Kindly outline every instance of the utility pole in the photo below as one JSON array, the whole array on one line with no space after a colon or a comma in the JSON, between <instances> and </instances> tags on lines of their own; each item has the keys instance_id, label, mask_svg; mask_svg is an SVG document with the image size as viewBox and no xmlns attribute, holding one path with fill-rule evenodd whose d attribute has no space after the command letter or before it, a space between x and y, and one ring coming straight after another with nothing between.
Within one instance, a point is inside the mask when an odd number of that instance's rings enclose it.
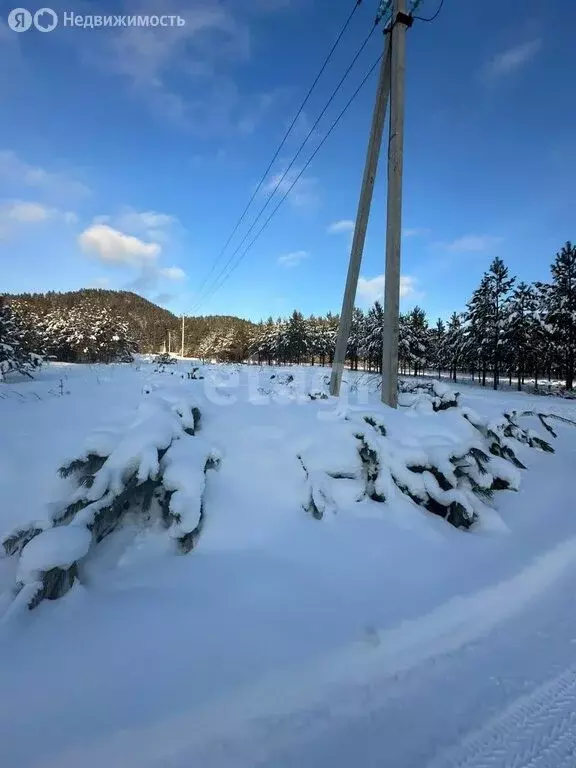
<instances>
[{"instance_id":1,"label":"utility pole","mask_svg":"<svg viewBox=\"0 0 576 768\"><path fill-rule=\"evenodd\" d=\"M171 352L171 335L172 333L169 329L168 332L168 354L172 353Z\"/></svg>"},{"instance_id":2,"label":"utility pole","mask_svg":"<svg viewBox=\"0 0 576 768\"><path fill-rule=\"evenodd\" d=\"M345 290L340 317L339 327L330 381L330 392L334 397L339 395L347 348L351 327L355 299L374 187L390 90L391 67L390 50L390 34L385 34L384 52L380 69L379 78L360 196L358 206Z\"/></svg>"},{"instance_id":3,"label":"utility pole","mask_svg":"<svg viewBox=\"0 0 576 768\"><path fill-rule=\"evenodd\" d=\"M402 195L404 113L405 51L406 28L411 26L412 20L406 13L406 0L394 0L392 17L391 40L390 136L389 140L386 248L385 289L381 400L391 407L397 407L399 317Z\"/></svg>"},{"instance_id":4,"label":"utility pole","mask_svg":"<svg viewBox=\"0 0 576 768\"><path fill-rule=\"evenodd\" d=\"M185 342L185 317L186 316L182 315L182 320L181 341L181 357L184 358Z\"/></svg>"}]
</instances>

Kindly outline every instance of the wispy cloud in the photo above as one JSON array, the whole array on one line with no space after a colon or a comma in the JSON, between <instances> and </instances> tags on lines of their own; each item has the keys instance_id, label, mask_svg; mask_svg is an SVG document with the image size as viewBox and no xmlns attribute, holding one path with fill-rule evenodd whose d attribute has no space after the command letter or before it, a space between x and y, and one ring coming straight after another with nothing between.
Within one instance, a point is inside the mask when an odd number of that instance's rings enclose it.
<instances>
[{"instance_id":1,"label":"wispy cloud","mask_svg":"<svg viewBox=\"0 0 576 768\"><path fill-rule=\"evenodd\" d=\"M542 40L537 38L509 48L496 54L485 66L483 72L485 76L492 79L508 75L520 69L533 59L540 50L542 46Z\"/></svg>"},{"instance_id":2,"label":"wispy cloud","mask_svg":"<svg viewBox=\"0 0 576 768\"><path fill-rule=\"evenodd\" d=\"M300 250L281 255L278 258L277 263L285 267L294 267L299 265L303 261L309 257L309 252L302 250Z\"/></svg>"},{"instance_id":3,"label":"wispy cloud","mask_svg":"<svg viewBox=\"0 0 576 768\"><path fill-rule=\"evenodd\" d=\"M107 224L121 231L150 240L165 242L169 239L173 229L180 224L178 219L172 215L151 210L143 211L138 211L127 206L117 214L96 216L93 223L100 223Z\"/></svg>"},{"instance_id":4,"label":"wispy cloud","mask_svg":"<svg viewBox=\"0 0 576 768\"><path fill-rule=\"evenodd\" d=\"M342 219L344 220L339 220L332 223L327 227L327 234L337 234L351 232L354 230L355 222L352 220L346 219Z\"/></svg>"},{"instance_id":5,"label":"wispy cloud","mask_svg":"<svg viewBox=\"0 0 576 768\"><path fill-rule=\"evenodd\" d=\"M162 14L179 16L186 22L181 26L124 28L101 37L95 36L89 40L75 41L81 56L94 67L112 73L121 79L132 97L142 102L159 119L199 135L211 136L253 132L275 101L277 90L248 92L239 88L234 78L235 70L250 58L252 46L252 15L272 11L267 2L258 5L251 0L234 1L214 0L163 0ZM158 7L154 0L138 0L139 13L157 14Z\"/></svg>"},{"instance_id":6,"label":"wispy cloud","mask_svg":"<svg viewBox=\"0 0 576 768\"><path fill-rule=\"evenodd\" d=\"M270 193L276 190L275 195L275 199L279 199L287 194L287 199L291 206L297 209L312 209L317 207L320 202L320 193L319 180L314 177L303 175L296 180L301 170L297 168L292 168L284 177L284 171L273 174L263 186L263 193Z\"/></svg>"},{"instance_id":7,"label":"wispy cloud","mask_svg":"<svg viewBox=\"0 0 576 768\"><path fill-rule=\"evenodd\" d=\"M449 242L437 243L436 246L451 252L483 252L488 251L502 243L502 238L486 235L477 235L473 234L463 236Z\"/></svg>"},{"instance_id":8,"label":"wispy cloud","mask_svg":"<svg viewBox=\"0 0 576 768\"><path fill-rule=\"evenodd\" d=\"M385 276L382 274L371 278L360 277L358 282L357 295L360 299L367 303L371 304L378 300L383 301L385 284ZM401 276L400 281L400 298L414 298L420 295L416 289L416 279L411 276Z\"/></svg>"},{"instance_id":9,"label":"wispy cloud","mask_svg":"<svg viewBox=\"0 0 576 768\"><path fill-rule=\"evenodd\" d=\"M17 234L37 225L51 221L58 221L68 224L76 223L77 217L75 213L68 211L63 211L54 207L50 207L38 202L13 200L0 203L0 240L8 239Z\"/></svg>"},{"instance_id":10,"label":"wispy cloud","mask_svg":"<svg viewBox=\"0 0 576 768\"><path fill-rule=\"evenodd\" d=\"M41 191L46 198L52 201L61 201L65 199L71 201L78 201L85 198L91 194L90 190L87 185L72 178L68 172L54 170L31 164L20 158L15 152L8 150L0 151L0 178L4 185L9 184L13 188L33 188L39 192Z\"/></svg>"},{"instance_id":11,"label":"wispy cloud","mask_svg":"<svg viewBox=\"0 0 576 768\"><path fill-rule=\"evenodd\" d=\"M186 279L186 274L184 270L179 267L174 266L166 268L160 268L158 271L159 276L175 281L180 281Z\"/></svg>"},{"instance_id":12,"label":"wispy cloud","mask_svg":"<svg viewBox=\"0 0 576 768\"><path fill-rule=\"evenodd\" d=\"M417 227L415 228L404 228L402 231L402 236L405 238L424 236L430 234L430 229L422 227Z\"/></svg>"}]
</instances>

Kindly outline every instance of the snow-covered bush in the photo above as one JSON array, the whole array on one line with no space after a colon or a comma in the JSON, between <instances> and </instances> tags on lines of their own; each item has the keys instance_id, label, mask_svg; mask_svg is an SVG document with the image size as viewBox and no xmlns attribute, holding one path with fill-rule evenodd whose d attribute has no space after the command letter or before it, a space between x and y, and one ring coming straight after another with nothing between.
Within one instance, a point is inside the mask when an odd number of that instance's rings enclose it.
<instances>
[{"instance_id":1,"label":"snow-covered bush","mask_svg":"<svg viewBox=\"0 0 576 768\"><path fill-rule=\"evenodd\" d=\"M5 299L0 296L0 382L9 374L14 373L31 377L34 371L41 366L42 358L38 354L28 349L26 343L26 330L19 318Z\"/></svg>"},{"instance_id":2,"label":"snow-covered bush","mask_svg":"<svg viewBox=\"0 0 576 768\"><path fill-rule=\"evenodd\" d=\"M441 421L426 434L411 435L409 421L400 431L396 420L396 428L390 435L385 423L385 413L364 413L350 410L328 430L323 424L318 433L299 453L298 457L307 478L303 508L319 520L329 510L335 511L339 506L338 499L344 488L337 481L353 481L356 502L367 498L377 502L392 502L400 495L460 528L470 528L476 521L496 490L518 490L520 479L519 469L525 469L524 464L517 458L515 450L520 443L549 452L554 449L533 430L521 427L517 419L522 415L539 415L528 412L523 414L507 413L497 420L485 419L470 409L446 404L455 402L455 395L443 391L421 394L437 406L425 417L434 420L444 418L439 412L455 406L457 422L449 422L457 429L453 435ZM541 422L550 433L554 434L544 416L540 415Z\"/></svg>"},{"instance_id":3,"label":"snow-covered bush","mask_svg":"<svg viewBox=\"0 0 576 768\"><path fill-rule=\"evenodd\" d=\"M192 549L202 526L205 472L219 463L219 455L197 435L201 410L179 392L150 392L140 405L135 420L126 428L99 430L90 435L80 455L60 468L61 477L74 479L75 488L65 505L54 513L48 523L36 523L13 532L1 542L7 555L20 555L16 591L18 598L32 608L44 599L55 599L66 593L79 576L83 559L89 551L128 519L144 522L161 522L175 541L179 552L187 553Z\"/></svg>"},{"instance_id":4,"label":"snow-covered bush","mask_svg":"<svg viewBox=\"0 0 576 768\"><path fill-rule=\"evenodd\" d=\"M438 411L458 407L459 393L454 391L448 386L440 381L434 380L418 382L403 380L398 380L399 405L404 406L410 406L424 402L430 402L433 410Z\"/></svg>"},{"instance_id":5,"label":"snow-covered bush","mask_svg":"<svg viewBox=\"0 0 576 768\"><path fill-rule=\"evenodd\" d=\"M176 358L172 357L169 353L165 352L156 356L153 361L156 366L160 367L168 365L173 365L177 362Z\"/></svg>"}]
</instances>

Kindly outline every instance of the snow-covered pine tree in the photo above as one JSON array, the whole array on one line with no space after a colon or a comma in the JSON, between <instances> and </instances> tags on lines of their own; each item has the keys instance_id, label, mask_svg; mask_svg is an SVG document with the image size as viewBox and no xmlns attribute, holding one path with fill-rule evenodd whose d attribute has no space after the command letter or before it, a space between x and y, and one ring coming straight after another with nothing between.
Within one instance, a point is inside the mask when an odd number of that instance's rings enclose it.
<instances>
[{"instance_id":1,"label":"snow-covered pine tree","mask_svg":"<svg viewBox=\"0 0 576 768\"><path fill-rule=\"evenodd\" d=\"M462 315L456 312L453 312L448 322L446 333L443 343L443 347L442 358L446 360L446 363L449 369L451 379L455 382L457 381L457 373L460 366L464 351L466 341Z\"/></svg>"},{"instance_id":2,"label":"snow-covered pine tree","mask_svg":"<svg viewBox=\"0 0 576 768\"><path fill-rule=\"evenodd\" d=\"M25 330L20 323L18 317L6 299L0 296L0 381L10 374L20 374L31 378L34 370L39 367L41 361L39 356L33 352L26 349L25 342Z\"/></svg>"},{"instance_id":3,"label":"snow-covered pine tree","mask_svg":"<svg viewBox=\"0 0 576 768\"><path fill-rule=\"evenodd\" d=\"M46 348L49 355L58 360L66 362L91 363L130 362L136 346L131 337L127 321L113 314L107 307L85 304L67 309L59 307L47 313L44 320Z\"/></svg>"},{"instance_id":4,"label":"snow-covered pine tree","mask_svg":"<svg viewBox=\"0 0 576 768\"><path fill-rule=\"evenodd\" d=\"M368 361L368 366L370 370L375 369L380 371L382 358L382 341L383 325L384 319L382 306L378 300L368 311L365 322L365 332L361 349L364 359Z\"/></svg>"},{"instance_id":5,"label":"snow-covered pine tree","mask_svg":"<svg viewBox=\"0 0 576 768\"><path fill-rule=\"evenodd\" d=\"M347 358L349 359L352 370L357 370L362 339L364 332L365 320L363 311L357 307L353 309L351 328L347 348Z\"/></svg>"},{"instance_id":6,"label":"snow-covered pine tree","mask_svg":"<svg viewBox=\"0 0 576 768\"><path fill-rule=\"evenodd\" d=\"M308 351L307 325L302 314L295 309L288 323L286 331L286 340L287 356L290 361L300 364Z\"/></svg>"},{"instance_id":7,"label":"snow-covered pine tree","mask_svg":"<svg viewBox=\"0 0 576 768\"><path fill-rule=\"evenodd\" d=\"M424 371L426 367L428 358L428 344L429 340L428 331L428 324L425 311L417 305L410 313L408 321L411 333L409 353L415 376Z\"/></svg>"},{"instance_id":8,"label":"snow-covered pine tree","mask_svg":"<svg viewBox=\"0 0 576 768\"><path fill-rule=\"evenodd\" d=\"M498 389L503 354L504 332L506 323L507 297L514 284L516 278L509 276L508 269L501 258L496 257L491 264L488 273L488 285L490 294L492 323L488 330L489 354L492 360L493 368L493 388Z\"/></svg>"},{"instance_id":9,"label":"snow-covered pine tree","mask_svg":"<svg viewBox=\"0 0 576 768\"><path fill-rule=\"evenodd\" d=\"M399 319L398 349L399 369L404 374L410 373L411 355L411 350L413 349L412 330L409 315L400 312Z\"/></svg>"},{"instance_id":10,"label":"snow-covered pine tree","mask_svg":"<svg viewBox=\"0 0 576 768\"><path fill-rule=\"evenodd\" d=\"M486 385L486 376L491 359L491 325L493 321L493 308L490 282L487 274L485 273L478 288L474 292L467 305L464 349L473 377L475 372L479 367L482 377L482 386Z\"/></svg>"},{"instance_id":11,"label":"snow-covered pine tree","mask_svg":"<svg viewBox=\"0 0 576 768\"><path fill-rule=\"evenodd\" d=\"M446 328L442 319L438 318L435 327L429 329L428 336L429 359L430 363L438 373L438 377L441 378L441 372L448 366L448 358L446 352Z\"/></svg>"},{"instance_id":12,"label":"snow-covered pine tree","mask_svg":"<svg viewBox=\"0 0 576 768\"><path fill-rule=\"evenodd\" d=\"M538 298L534 287L522 281L517 285L509 299L507 306L506 324L504 330L504 337L505 347L508 349L516 369L517 379L517 390L521 390L528 361L536 348L537 342L538 318L537 320Z\"/></svg>"},{"instance_id":13,"label":"snow-covered pine tree","mask_svg":"<svg viewBox=\"0 0 576 768\"><path fill-rule=\"evenodd\" d=\"M576 246L568 241L556 255L555 260L551 267L552 275L552 283L547 285L539 284L545 303L545 323L551 326L554 340L556 344L565 377L565 385L567 390L572 390L574 386L576 346Z\"/></svg>"}]
</instances>

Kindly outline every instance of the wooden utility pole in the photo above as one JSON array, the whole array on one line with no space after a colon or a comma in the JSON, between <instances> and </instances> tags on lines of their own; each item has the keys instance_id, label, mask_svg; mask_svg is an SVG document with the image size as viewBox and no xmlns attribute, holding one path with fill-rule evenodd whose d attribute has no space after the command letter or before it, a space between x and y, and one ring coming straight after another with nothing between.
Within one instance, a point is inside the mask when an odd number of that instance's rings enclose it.
<instances>
[{"instance_id":1,"label":"wooden utility pole","mask_svg":"<svg viewBox=\"0 0 576 768\"><path fill-rule=\"evenodd\" d=\"M386 33L383 58L380 69L376 99L374 107L370 136L367 152L360 196L358 206L346 283L341 312L330 383L330 392L334 397L339 395L347 348L351 328L354 305L374 187L390 90L391 65L390 54L390 36Z\"/></svg>"},{"instance_id":2,"label":"wooden utility pole","mask_svg":"<svg viewBox=\"0 0 576 768\"><path fill-rule=\"evenodd\" d=\"M185 317L183 314L182 319L181 341L181 357L184 358L185 342Z\"/></svg>"},{"instance_id":3,"label":"wooden utility pole","mask_svg":"<svg viewBox=\"0 0 576 768\"><path fill-rule=\"evenodd\" d=\"M395 408L397 404L400 278L402 190L404 113L405 49L406 30L413 20L405 13L407 0L394 0L392 20L391 37L390 135L389 140L386 251L382 378L381 398L384 403Z\"/></svg>"}]
</instances>

